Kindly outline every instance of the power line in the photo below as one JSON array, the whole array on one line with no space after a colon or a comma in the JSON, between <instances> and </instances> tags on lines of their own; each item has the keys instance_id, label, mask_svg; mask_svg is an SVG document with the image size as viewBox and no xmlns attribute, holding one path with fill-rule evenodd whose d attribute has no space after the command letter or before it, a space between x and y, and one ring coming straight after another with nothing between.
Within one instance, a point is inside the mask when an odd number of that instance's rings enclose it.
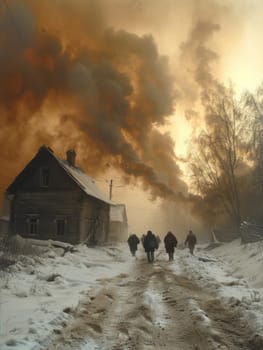
<instances>
[{"instance_id":1,"label":"power line","mask_svg":"<svg viewBox=\"0 0 263 350\"><path fill-rule=\"evenodd\" d=\"M110 179L109 184L109 199L111 200L113 196L113 188L116 188L125 187L125 185L121 185L117 186L113 185L113 179Z\"/></svg>"}]
</instances>

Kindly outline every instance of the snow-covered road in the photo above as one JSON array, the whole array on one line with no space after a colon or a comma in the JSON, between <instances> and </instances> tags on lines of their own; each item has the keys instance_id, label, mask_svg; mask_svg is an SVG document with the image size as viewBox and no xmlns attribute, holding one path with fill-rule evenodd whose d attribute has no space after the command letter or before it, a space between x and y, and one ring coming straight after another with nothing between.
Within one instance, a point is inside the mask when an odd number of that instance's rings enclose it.
<instances>
[{"instance_id":1,"label":"snow-covered road","mask_svg":"<svg viewBox=\"0 0 263 350\"><path fill-rule=\"evenodd\" d=\"M92 350L99 349L103 350L116 349L143 349L196 350L229 349L233 350L244 349L256 349L255 344L252 339L253 332L250 327L239 306L224 303L206 288L197 284L194 276L189 277L185 270L187 259L190 267L198 258L178 253L174 263L165 262L165 254L161 252L156 262L152 265L146 262L144 256L140 255L129 274L122 274L112 279L105 280L105 284L93 300L83 300L74 314L74 319L53 341L48 350L62 349L67 350L71 349Z\"/></svg>"},{"instance_id":2,"label":"snow-covered road","mask_svg":"<svg viewBox=\"0 0 263 350\"><path fill-rule=\"evenodd\" d=\"M206 245L199 247L195 256L191 256L187 250L177 250L174 262L169 262L161 244L154 264L148 264L143 250L139 250L136 259L130 256L127 245L94 249L79 246L78 252L60 257L49 251L44 260L32 262L30 270L28 263L13 266L13 270L6 281L1 293L1 349L54 350L109 350L142 349L201 350L223 349L236 350L240 349L255 350L263 350L262 339L263 330L262 319L263 303L261 283L258 277L255 281L256 287L252 283L248 283L245 266L254 265L254 269L261 268L261 265L255 266L255 262L261 254L258 246L241 247L238 241L209 251ZM26 311L14 318L14 302L16 302L16 310ZM47 283L47 277L51 272L55 275L54 280ZM244 262L240 257L240 250L242 250Z\"/></svg>"}]
</instances>

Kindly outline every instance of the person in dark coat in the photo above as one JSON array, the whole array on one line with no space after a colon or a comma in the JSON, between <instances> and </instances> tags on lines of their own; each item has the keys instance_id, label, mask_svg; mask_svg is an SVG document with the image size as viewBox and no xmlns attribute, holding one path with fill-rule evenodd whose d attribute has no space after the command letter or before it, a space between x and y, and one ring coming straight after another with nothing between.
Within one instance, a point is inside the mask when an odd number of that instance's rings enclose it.
<instances>
[{"instance_id":1,"label":"person in dark coat","mask_svg":"<svg viewBox=\"0 0 263 350\"><path fill-rule=\"evenodd\" d=\"M190 230L187 236L185 241L185 245L188 245L189 250L192 255L193 255L194 249L197 242L197 239L194 233Z\"/></svg>"},{"instance_id":2,"label":"person in dark coat","mask_svg":"<svg viewBox=\"0 0 263 350\"><path fill-rule=\"evenodd\" d=\"M131 252L134 257L135 255L135 254L137 250L137 246L140 242L140 241L136 234L131 234L128 239L127 241Z\"/></svg>"},{"instance_id":3,"label":"person in dark coat","mask_svg":"<svg viewBox=\"0 0 263 350\"><path fill-rule=\"evenodd\" d=\"M164 239L164 243L166 251L167 252L169 257L169 261L175 260L174 259L174 252L175 248L177 245L177 240L175 236L172 232L169 231L166 235Z\"/></svg>"},{"instance_id":4,"label":"person in dark coat","mask_svg":"<svg viewBox=\"0 0 263 350\"><path fill-rule=\"evenodd\" d=\"M147 258L149 263L153 262L154 260L154 252L158 247L158 243L156 237L152 232L153 231L147 231L147 233L143 241L143 245L146 253L147 253Z\"/></svg>"}]
</instances>

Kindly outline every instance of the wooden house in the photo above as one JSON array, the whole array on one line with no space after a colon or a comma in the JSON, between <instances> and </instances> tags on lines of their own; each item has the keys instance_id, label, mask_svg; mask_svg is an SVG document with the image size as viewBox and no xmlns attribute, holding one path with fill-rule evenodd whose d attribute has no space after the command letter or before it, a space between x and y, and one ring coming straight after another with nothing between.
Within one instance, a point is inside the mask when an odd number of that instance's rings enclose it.
<instances>
[{"instance_id":1,"label":"wooden house","mask_svg":"<svg viewBox=\"0 0 263 350\"><path fill-rule=\"evenodd\" d=\"M0 239L4 236L8 234L9 222L9 218L4 216L0 217Z\"/></svg>"},{"instance_id":2,"label":"wooden house","mask_svg":"<svg viewBox=\"0 0 263 350\"><path fill-rule=\"evenodd\" d=\"M116 204L116 205L110 207L110 217L109 236L111 241L126 241L128 236L128 222L127 217L126 208L124 204Z\"/></svg>"},{"instance_id":3,"label":"wooden house","mask_svg":"<svg viewBox=\"0 0 263 350\"><path fill-rule=\"evenodd\" d=\"M67 159L63 160L57 157L49 147L42 146L35 156L15 179L7 189L6 194L11 201L10 206L10 219L11 231L25 237L40 239L49 239L58 240L74 244L85 241L89 243L104 242L108 241L110 206L114 204L98 189L93 180L78 167L75 163L76 154L74 150L67 151Z\"/></svg>"}]
</instances>

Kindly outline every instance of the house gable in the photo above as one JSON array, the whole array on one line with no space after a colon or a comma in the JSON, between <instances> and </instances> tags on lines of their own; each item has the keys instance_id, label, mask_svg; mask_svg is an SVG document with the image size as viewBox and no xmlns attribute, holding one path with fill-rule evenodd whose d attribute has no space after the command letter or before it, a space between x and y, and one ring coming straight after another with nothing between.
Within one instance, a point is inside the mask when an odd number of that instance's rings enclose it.
<instances>
[{"instance_id":1,"label":"house gable","mask_svg":"<svg viewBox=\"0 0 263 350\"><path fill-rule=\"evenodd\" d=\"M42 239L59 239L66 242L75 243L85 240L90 236L94 240L103 241L107 240L108 235L109 215L110 202L96 186L93 180L80 169L68 160L63 160L57 157L49 147L42 146L36 155L20 173L8 188L6 192L15 196L10 196L11 200L11 218L12 232L16 232L20 234L24 237L36 237Z\"/></svg>"},{"instance_id":2,"label":"house gable","mask_svg":"<svg viewBox=\"0 0 263 350\"><path fill-rule=\"evenodd\" d=\"M7 194L14 194L18 191L27 192L38 192L45 191L74 189L79 191L79 189L76 185L63 169L58 163L56 159L51 150L44 146L42 146L36 155L15 179L7 189Z\"/></svg>"}]
</instances>

